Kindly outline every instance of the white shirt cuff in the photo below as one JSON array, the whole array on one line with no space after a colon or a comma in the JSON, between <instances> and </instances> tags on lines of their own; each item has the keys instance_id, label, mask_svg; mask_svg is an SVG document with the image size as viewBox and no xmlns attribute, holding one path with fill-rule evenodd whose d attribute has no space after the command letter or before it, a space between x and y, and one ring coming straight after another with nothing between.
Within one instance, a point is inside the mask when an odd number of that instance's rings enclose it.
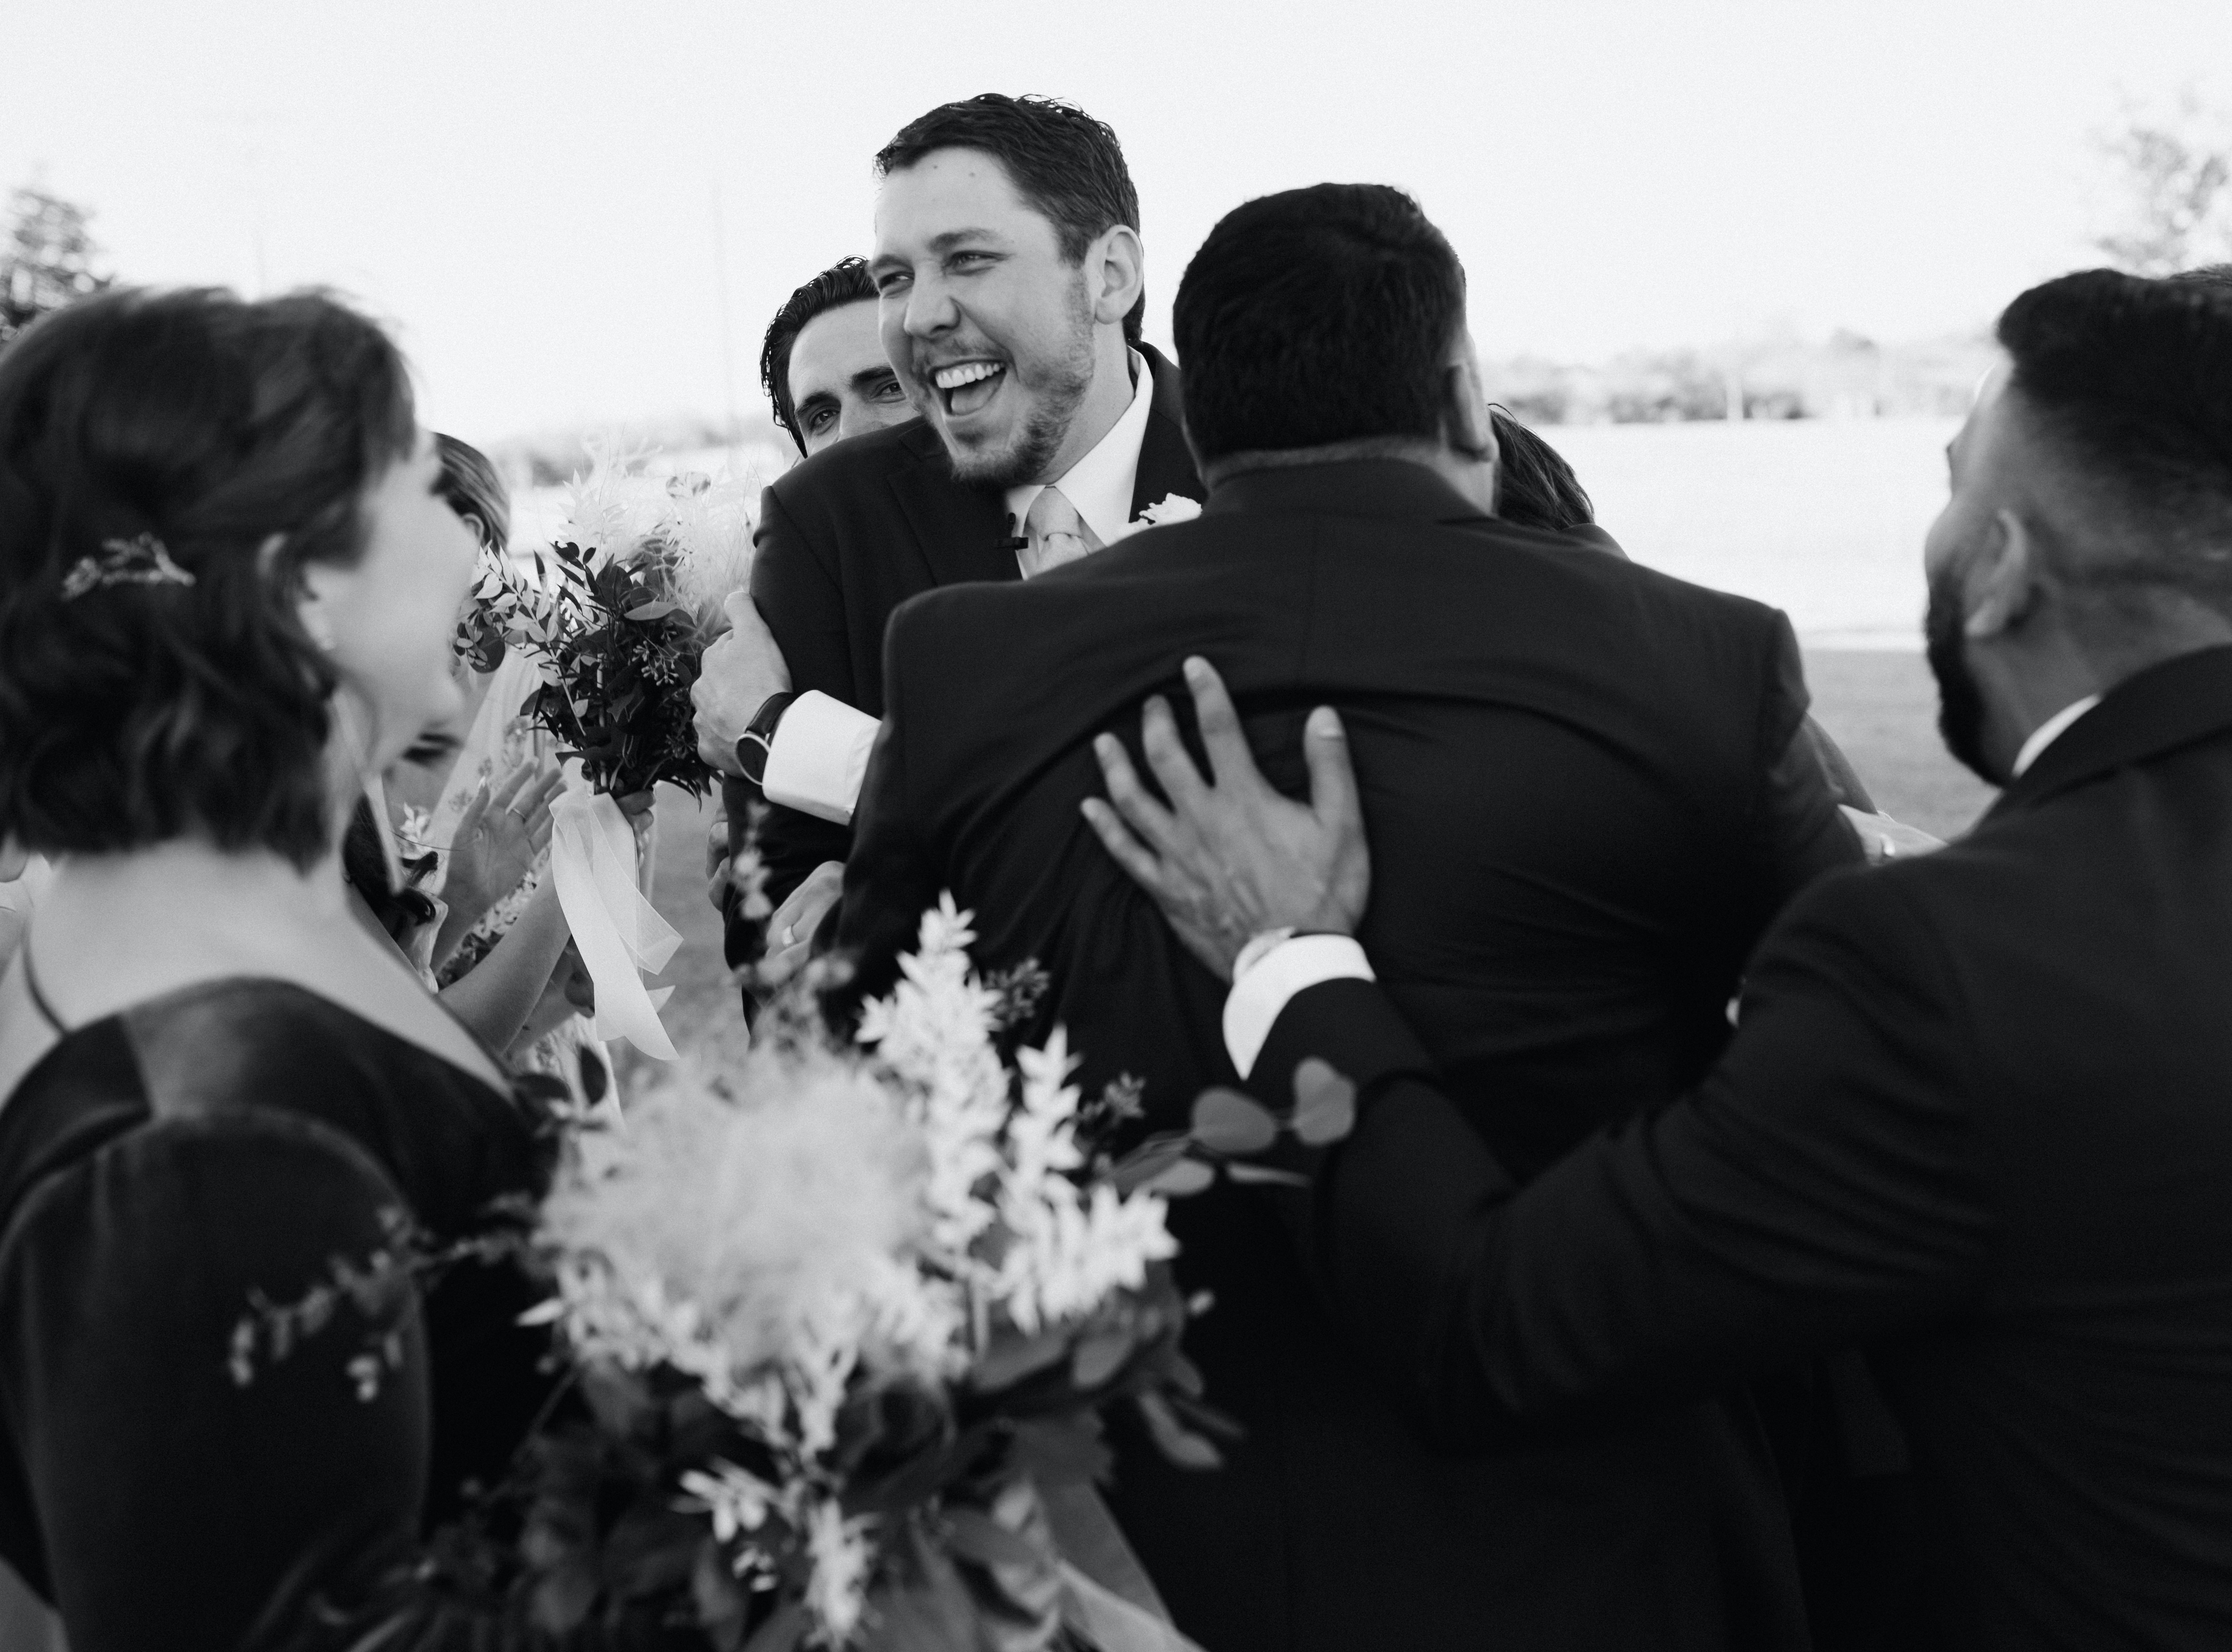
<instances>
[{"instance_id":1,"label":"white shirt cuff","mask_svg":"<svg viewBox=\"0 0 2232 1652\"><path fill-rule=\"evenodd\" d=\"M1278 1016L1294 996L1310 987L1336 979L1376 979L1361 946L1351 937L1333 935L1311 935L1293 937L1275 946L1236 981L1227 997L1223 1016L1223 1030L1228 1051L1241 1078L1247 1079Z\"/></svg>"},{"instance_id":2,"label":"white shirt cuff","mask_svg":"<svg viewBox=\"0 0 2232 1652\"><path fill-rule=\"evenodd\" d=\"M841 825L849 825L880 721L819 690L809 690L799 696L783 712L770 745L762 787L769 801Z\"/></svg>"}]
</instances>

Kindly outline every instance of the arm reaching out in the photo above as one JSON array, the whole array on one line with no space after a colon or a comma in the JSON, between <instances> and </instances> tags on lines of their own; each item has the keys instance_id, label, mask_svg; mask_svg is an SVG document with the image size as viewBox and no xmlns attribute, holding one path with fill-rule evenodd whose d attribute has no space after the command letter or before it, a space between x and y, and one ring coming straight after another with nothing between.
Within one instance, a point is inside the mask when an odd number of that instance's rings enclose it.
<instances>
[{"instance_id":1,"label":"arm reaching out","mask_svg":"<svg viewBox=\"0 0 2232 1652\"><path fill-rule=\"evenodd\" d=\"M1992 1234L1962 1100L1967 1058L1927 926L1871 878L1826 878L1806 895L1755 962L1736 1040L1697 1092L1595 1137L1524 1189L1515 1184L1439 1087L1433 1060L1366 970L1287 969L1281 956L1333 943L1295 939L1256 952L1226 1007L1233 1059L1266 1103L1283 1110L1303 1063L1322 1061L1354 1083L1359 1104L1353 1132L1331 1148L1294 1150L1310 1188L1289 1198L1305 1260L1359 1347L1448 1449L1471 1449L1508 1434L1638 1397L1703 1393L1794 1357L1919 1325L1957 1308L1978 1287ZM1332 728L1312 721L1310 803L1286 800L1262 781L1214 671L1191 661L1187 670L1213 772L1205 782L1178 743L1165 706L1149 706L1143 745L1169 806L1152 798L1113 740L1098 748L1112 800L1083 806L1101 840L1206 963L1228 977L1247 939L1290 926L1347 931L1363 910L1369 871L1347 753ZM1242 1047L1240 1005L1263 981L1274 986Z\"/></svg>"},{"instance_id":2,"label":"arm reaching out","mask_svg":"<svg viewBox=\"0 0 2232 1652\"><path fill-rule=\"evenodd\" d=\"M522 884L548 841L552 827L549 804L565 783L560 768L532 759L516 767L499 784L483 780L461 813L451 841L449 868L442 890L448 910L433 949L436 967L446 962L483 915Z\"/></svg>"},{"instance_id":3,"label":"arm reaching out","mask_svg":"<svg viewBox=\"0 0 2232 1652\"><path fill-rule=\"evenodd\" d=\"M732 776L743 775L736 746L767 700L792 688L787 660L748 592L732 592L723 602L730 628L706 647L701 658L699 674L691 690L700 759L720 773Z\"/></svg>"},{"instance_id":4,"label":"arm reaching out","mask_svg":"<svg viewBox=\"0 0 2232 1652\"><path fill-rule=\"evenodd\" d=\"M1187 948L1222 980L1233 981L1236 960L1252 937L1284 928L1352 934L1368 902L1370 866L1354 774L1339 715L1327 706L1313 711L1305 727L1305 750L1313 794L1307 803L1288 800L1268 784L1254 760L1232 702L1214 667L1196 656L1184 665L1211 771L1206 781L1194 768L1167 704L1158 696L1148 700L1143 716L1143 748L1170 807L1166 808L1143 787L1119 742L1104 734L1094 744L1111 800L1085 799L1081 810L1106 848L1157 903Z\"/></svg>"}]
</instances>

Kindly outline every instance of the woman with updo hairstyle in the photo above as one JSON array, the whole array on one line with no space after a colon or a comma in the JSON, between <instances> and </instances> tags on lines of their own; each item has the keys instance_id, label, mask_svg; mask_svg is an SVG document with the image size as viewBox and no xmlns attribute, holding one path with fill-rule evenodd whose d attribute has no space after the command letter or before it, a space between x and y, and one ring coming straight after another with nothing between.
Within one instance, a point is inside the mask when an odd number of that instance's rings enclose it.
<instances>
[{"instance_id":1,"label":"woman with updo hairstyle","mask_svg":"<svg viewBox=\"0 0 2232 1652\"><path fill-rule=\"evenodd\" d=\"M397 954L347 916L336 852L358 790L457 707L450 639L475 559L475 536L444 499L400 357L378 326L315 293L250 303L222 292L114 291L45 317L0 353L0 835L55 865L0 988L0 1557L60 1613L73 1652L286 1644L347 1613L474 1480L496 1480L543 1397L541 1336L515 1323L536 1292L509 1265L461 1263L425 1290L408 1274L282 1331L274 1312L417 1234L435 1247L484 1233L497 1202L536 1195L547 1166L535 1115L496 1059L438 1006Z\"/></svg>"}]
</instances>

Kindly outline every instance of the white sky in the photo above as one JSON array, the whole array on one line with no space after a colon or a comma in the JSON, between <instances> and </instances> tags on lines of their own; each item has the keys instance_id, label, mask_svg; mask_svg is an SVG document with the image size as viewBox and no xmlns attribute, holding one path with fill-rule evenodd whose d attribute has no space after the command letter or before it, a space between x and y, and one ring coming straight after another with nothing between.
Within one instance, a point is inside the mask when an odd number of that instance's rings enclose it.
<instances>
[{"instance_id":1,"label":"white sky","mask_svg":"<svg viewBox=\"0 0 2232 1652\"><path fill-rule=\"evenodd\" d=\"M1063 94L1116 126L1142 194L1154 337L1184 263L1217 216L1250 195L1334 177L1411 187L1464 256L1483 350L1595 359L1632 344L1700 343L1773 325L1906 337L1983 322L2024 284L2083 262L2103 207L2086 136L2131 97L2232 91L2232 6L2222 0L1534 0L1222 4L1217 0L736 3L734 0L389 0L277 3L0 0L0 189L34 178L90 206L113 264L131 280L341 287L396 324L418 366L428 421L482 441L555 424L723 409L725 308L738 405L753 411L760 333L791 286L869 239L872 154L904 121L938 102L988 89ZM716 265L715 201L725 226L725 282Z\"/></svg>"}]
</instances>

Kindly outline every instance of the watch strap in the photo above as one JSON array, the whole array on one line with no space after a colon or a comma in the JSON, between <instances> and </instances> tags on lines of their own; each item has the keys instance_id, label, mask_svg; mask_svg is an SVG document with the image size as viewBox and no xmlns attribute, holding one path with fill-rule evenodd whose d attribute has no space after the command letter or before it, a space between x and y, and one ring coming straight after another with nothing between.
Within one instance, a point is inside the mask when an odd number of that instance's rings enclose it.
<instances>
[{"instance_id":1,"label":"watch strap","mask_svg":"<svg viewBox=\"0 0 2232 1652\"><path fill-rule=\"evenodd\" d=\"M745 778L756 785L763 784L766 767L771 752L772 742L784 713L798 695L794 691L782 691L769 696L762 704L736 742L735 749L739 767Z\"/></svg>"}]
</instances>

